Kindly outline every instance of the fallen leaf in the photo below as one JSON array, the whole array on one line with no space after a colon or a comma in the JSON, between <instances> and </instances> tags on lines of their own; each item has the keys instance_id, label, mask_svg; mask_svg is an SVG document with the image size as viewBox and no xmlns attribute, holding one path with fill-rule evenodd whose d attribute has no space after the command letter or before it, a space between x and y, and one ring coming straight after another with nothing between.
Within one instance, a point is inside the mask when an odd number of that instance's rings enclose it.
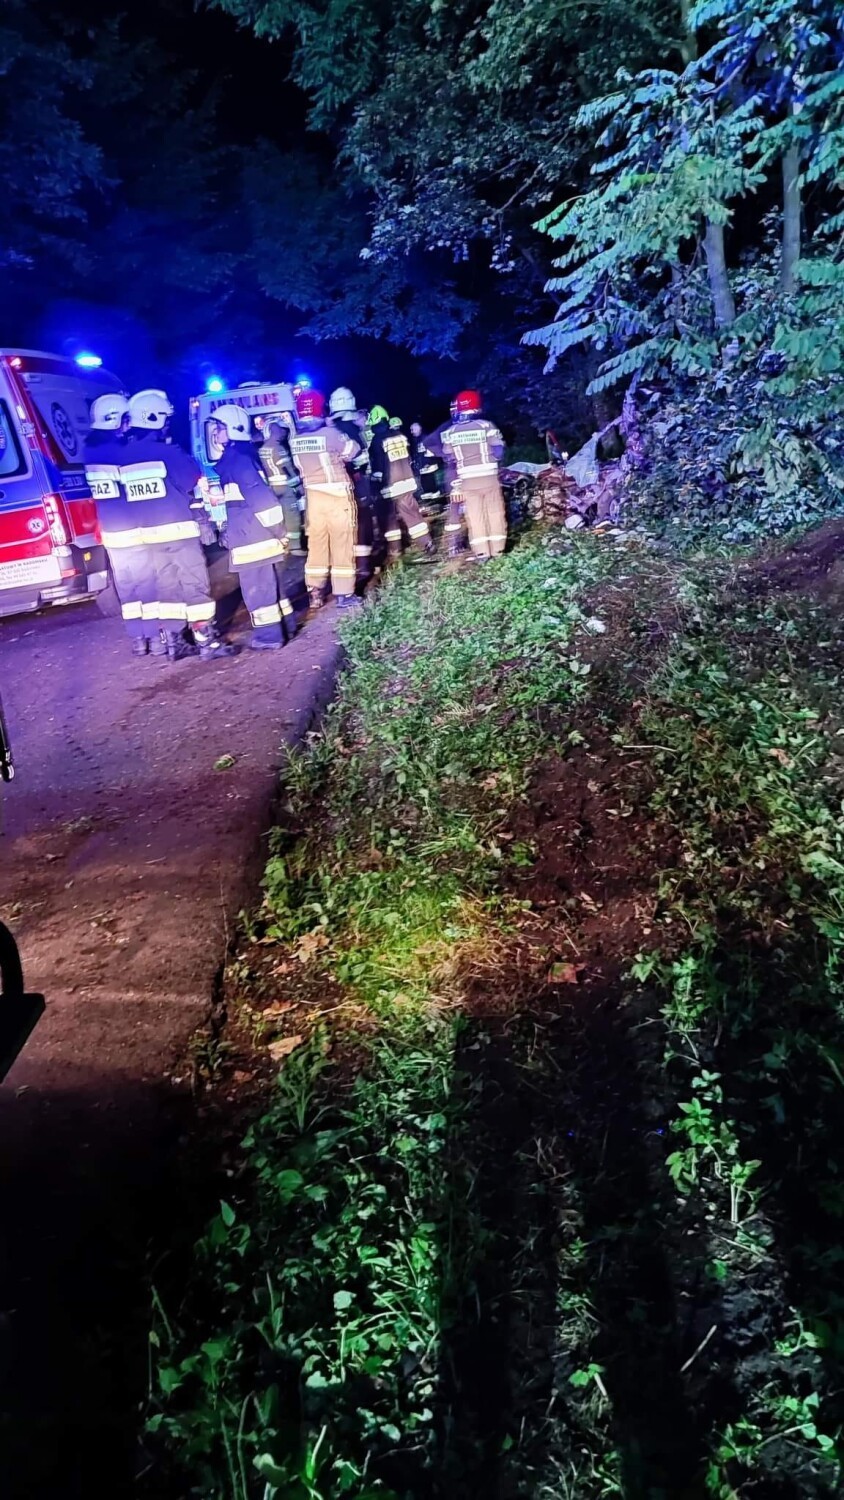
<instances>
[{"instance_id":1,"label":"fallen leaf","mask_svg":"<svg viewBox=\"0 0 844 1500\"><path fill-rule=\"evenodd\" d=\"M320 929L304 934L301 938L295 955L302 963L306 962L318 951L328 946L328 938Z\"/></svg>"},{"instance_id":2,"label":"fallen leaf","mask_svg":"<svg viewBox=\"0 0 844 1500\"><path fill-rule=\"evenodd\" d=\"M260 1011L260 1016L264 1019L271 1018L282 1015L290 1011L293 1007L293 1001L279 1001L273 1003L264 1009Z\"/></svg>"},{"instance_id":3,"label":"fallen leaf","mask_svg":"<svg viewBox=\"0 0 844 1500\"><path fill-rule=\"evenodd\" d=\"M253 1080L254 1074L251 1072L240 1070L236 1070L233 1074L233 1079L235 1083L242 1084L247 1083Z\"/></svg>"},{"instance_id":4,"label":"fallen leaf","mask_svg":"<svg viewBox=\"0 0 844 1500\"><path fill-rule=\"evenodd\" d=\"M270 1043L267 1049L272 1060L278 1062L286 1058L302 1044L304 1039L300 1034L295 1036L282 1038Z\"/></svg>"},{"instance_id":5,"label":"fallen leaf","mask_svg":"<svg viewBox=\"0 0 844 1500\"><path fill-rule=\"evenodd\" d=\"M232 768L236 763L235 757L229 754L226 754L219 757L214 763L213 768L215 772L221 772Z\"/></svg>"}]
</instances>

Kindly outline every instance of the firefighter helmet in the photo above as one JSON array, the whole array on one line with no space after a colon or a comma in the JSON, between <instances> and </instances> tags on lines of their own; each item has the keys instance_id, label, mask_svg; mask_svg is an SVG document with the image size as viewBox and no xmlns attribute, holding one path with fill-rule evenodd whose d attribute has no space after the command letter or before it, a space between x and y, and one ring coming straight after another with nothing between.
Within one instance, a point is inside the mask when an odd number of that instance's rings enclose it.
<instances>
[{"instance_id":1,"label":"firefighter helmet","mask_svg":"<svg viewBox=\"0 0 844 1500\"><path fill-rule=\"evenodd\" d=\"M230 441L245 440L250 439L250 418L245 408L234 403L226 403L213 410L212 419L224 426Z\"/></svg>"},{"instance_id":2,"label":"firefighter helmet","mask_svg":"<svg viewBox=\"0 0 844 1500\"><path fill-rule=\"evenodd\" d=\"M305 420L322 419L325 409L325 398L320 392L310 389L302 389L296 395L296 411L299 418Z\"/></svg>"},{"instance_id":3,"label":"firefighter helmet","mask_svg":"<svg viewBox=\"0 0 844 1500\"><path fill-rule=\"evenodd\" d=\"M132 396L129 403L130 426L137 429L160 430L165 427L174 410L173 406L165 392L153 389L145 389Z\"/></svg>"},{"instance_id":4,"label":"firefighter helmet","mask_svg":"<svg viewBox=\"0 0 844 1500\"><path fill-rule=\"evenodd\" d=\"M338 387L330 395L328 404L329 412L334 415L346 412L354 412L356 408L356 403L354 395L350 389L345 387Z\"/></svg>"},{"instance_id":5,"label":"firefighter helmet","mask_svg":"<svg viewBox=\"0 0 844 1500\"><path fill-rule=\"evenodd\" d=\"M90 411L91 428L100 431L114 431L119 429L125 417L129 414L130 404L127 398L118 392L97 397L92 403Z\"/></svg>"},{"instance_id":6,"label":"firefighter helmet","mask_svg":"<svg viewBox=\"0 0 844 1500\"><path fill-rule=\"evenodd\" d=\"M367 424L371 429L382 422L389 421L389 415L385 407L381 405L375 405L370 411L368 415Z\"/></svg>"},{"instance_id":7,"label":"firefighter helmet","mask_svg":"<svg viewBox=\"0 0 844 1500\"><path fill-rule=\"evenodd\" d=\"M482 398L478 391L471 389L466 389L459 392L455 398L453 406L458 417L479 415L482 410Z\"/></svg>"}]
</instances>

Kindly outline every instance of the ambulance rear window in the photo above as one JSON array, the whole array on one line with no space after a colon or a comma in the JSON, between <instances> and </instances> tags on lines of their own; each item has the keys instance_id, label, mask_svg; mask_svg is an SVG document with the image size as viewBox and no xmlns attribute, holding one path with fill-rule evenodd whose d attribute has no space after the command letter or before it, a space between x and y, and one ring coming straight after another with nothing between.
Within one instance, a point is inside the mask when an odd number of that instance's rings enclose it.
<instances>
[{"instance_id":1,"label":"ambulance rear window","mask_svg":"<svg viewBox=\"0 0 844 1500\"><path fill-rule=\"evenodd\" d=\"M0 479L9 478L26 473L26 463L17 433L13 425L9 409L5 401L0 400Z\"/></svg>"}]
</instances>

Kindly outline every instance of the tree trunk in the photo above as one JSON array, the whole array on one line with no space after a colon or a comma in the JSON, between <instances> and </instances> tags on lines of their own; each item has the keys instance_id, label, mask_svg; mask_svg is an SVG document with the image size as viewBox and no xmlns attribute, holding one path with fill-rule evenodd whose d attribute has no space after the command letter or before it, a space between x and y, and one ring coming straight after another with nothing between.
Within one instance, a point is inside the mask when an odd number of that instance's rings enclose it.
<instances>
[{"instance_id":1,"label":"tree trunk","mask_svg":"<svg viewBox=\"0 0 844 1500\"><path fill-rule=\"evenodd\" d=\"M787 294L793 293L796 285L795 268L801 252L801 193L799 180L800 168L800 153L797 144L787 148L782 159L783 193L783 224L780 275L781 289Z\"/></svg>"},{"instance_id":2,"label":"tree trunk","mask_svg":"<svg viewBox=\"0 0 844 1500\"><path fill-rule=\"evenodd\" d=\"M618 400L617 393L612 389L607 389L591 396L596 430L600 430L607 426L618 414ZM587 349L586 358L586 366L589 383L595 379L601 366L604 361L590 344Z\"/></svg>"},{"instance_id":3,"label":"tree trunk","mask_svg":"<svg viewBox=\"0 0 844 1500\"><path fill-rule=\"evenodd\" d=\"M707 221L705 230L704 245L716 327L720 329L728 328L735 321L736 309L727 269L724 242L724 226Z\"/></svg>"},{"instance_id":4,"label":"tree trunk","mask_svg":"<svg viewBox=\"0 0 844 1500\"><path fill-rule=\"evenodd\" d=\"M679 47L684 66L697 59L698 51L696 34L689 28L689 21L692 0L680 0L681 37Z\"/></svg>"}]
</instances>

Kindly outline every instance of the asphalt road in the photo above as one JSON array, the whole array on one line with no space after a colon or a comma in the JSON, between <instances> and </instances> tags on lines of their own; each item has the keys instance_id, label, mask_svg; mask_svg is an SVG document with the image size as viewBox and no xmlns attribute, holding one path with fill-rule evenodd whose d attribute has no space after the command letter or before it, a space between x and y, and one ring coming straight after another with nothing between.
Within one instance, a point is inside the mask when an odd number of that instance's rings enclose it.
<instances>
[{"instance_id":1,"label":"asphalt road","mask_svg":"<svg viewBox=\"0 0 844 1500\"><path fill-rule=\"evenodd\" d=\"M120 621L103 619L91 603L0 623L0 686L15 754L17 777L3 797L4 836L0 840L0 914L19 939L28 986L47 994L47 1012L0 1092L0 1455L6 1495L82 1497L98 1487L114 1499L131 1493L134 1413L146 1355L120 1332L133 1308L141 1328L148 1297L141 1280L147 1246L164 1238L174 1213L172 1154L195 1124L183 1068L174 1067L209 1008L238 912L256 895L283 746L303 735L331 693L339 655L331 606L280 653L251 653L212 663L132 659ZM230 770L213 769L223 755L235 758Z\"/></svg>"}]
</instances>

